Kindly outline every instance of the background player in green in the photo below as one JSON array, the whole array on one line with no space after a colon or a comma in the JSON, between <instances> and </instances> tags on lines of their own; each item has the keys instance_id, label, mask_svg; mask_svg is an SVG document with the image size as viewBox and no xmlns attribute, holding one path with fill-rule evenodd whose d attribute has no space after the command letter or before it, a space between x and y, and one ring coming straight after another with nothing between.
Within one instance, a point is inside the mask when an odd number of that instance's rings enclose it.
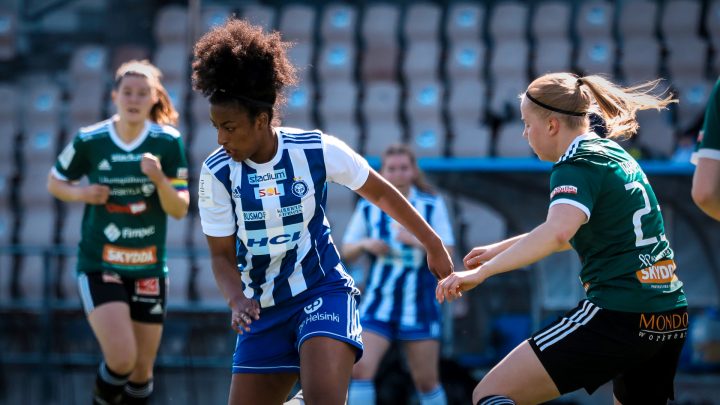
<instances>
[{"instance_id":1,"label":"background player in green","mask_svg":"<svg viewBox=\"0 0 720 405\"><path fill-rule=\"evenodd\" d=\"M178 116L161 82L161 72L147 61L129 61L118 68L112 97L118 112L112 118L82 129L60 154L48 178L48 190L56 197L64 201L85 203L77 266L80 293L89 323L101 346L104 361L99 367L94 394L94 404L145 404L152 391L152 370L161 337L167 290L165 247L167 214L179 219L186 215L189 203L187 187L187 165L183 144L178 131L168 124L176 124ZM86 175L90 185L78 185L77 180Z\"/></svg>"},{"instance_id":2,"label":"background player in green","mask_svg":"<svg viewBox=\"0 0 720 405\"><path fill-rule=\"evenodd\" d=\"M692 198L700 209L713 218L720 221L720 80L718 80L710 96L706 109L703 127L699 135L697 149L692 158L692 162L697 165L693 178L692 193Z\"/></svg>"},{"instance_id":3,"label":"background player in green","mask_svg":"<svg viewBox=\"0 0 720 405\"><path fill-rule=\"evenodd\" d=\"M473 404L524 404L544 402L581 387L591 392L612 379L616 402L624 404L665 404L673 395L673 382L678 359L687 331L687 305L681 282L676 277L672 251L665 236L659 205L645 175L635 160L611 139L604 139L591 132L588 113L597 113L604 119L610 138L633 135L637 131L636 111L653 108L660 109L674 101L669 97L661 98L650 94L657 81L630 88L622 88L599 76L577 77L566 72L545 75L533 81L522 96L521 111L525 127L523 135L541 160L556 162L552 168L549 212L545 222L530 232L492 245L474 248L464 259L468 271L452 274L439 283L436 293L439 300L453 299L493 275L524 267L555 252L572 248L578 252L582 265L580 277L588 296L575 309L519 345L484 377L473 392Z\"/></svg>"}]
</instances>

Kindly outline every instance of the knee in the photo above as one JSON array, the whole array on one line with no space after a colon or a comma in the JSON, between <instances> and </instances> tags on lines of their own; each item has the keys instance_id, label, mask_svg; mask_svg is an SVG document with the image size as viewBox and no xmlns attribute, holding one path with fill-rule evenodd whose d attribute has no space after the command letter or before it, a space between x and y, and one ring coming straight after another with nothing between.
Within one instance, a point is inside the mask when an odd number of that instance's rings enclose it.
<instances>
[{"instance_id":1,"label":"knee","mask_svg":"<svg viewBox=\"0 0 720 405\"><path fill-rule=\"evenodd\" d=\"M437 378L433 376L424 376L414 379L414 383L416 388L418 392L425 393L430 392L434 390L439 386L439 382Z\"/></svg>"},{"instance_id":2,"label":"knee","mask_svg":"<svg viewBox=\"0 0 720 405\"><path fill-rule=\"evenodd\" d=\"M134 356L130 357L124 357L121 355L114 355L112 356L107 356L105 361L108 367L115 372L119 374L129 374L133 372L135 368L136 364L136 360Z\"/></svg>"}]
</instances>

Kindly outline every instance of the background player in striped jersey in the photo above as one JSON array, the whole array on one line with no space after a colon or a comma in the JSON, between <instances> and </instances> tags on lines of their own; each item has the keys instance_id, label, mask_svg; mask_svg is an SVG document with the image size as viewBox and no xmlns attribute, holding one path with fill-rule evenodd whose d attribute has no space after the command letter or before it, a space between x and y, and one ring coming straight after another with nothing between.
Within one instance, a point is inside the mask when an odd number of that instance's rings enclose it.
<instances>
[{"instance_id":1,"label":"background player in striped jersey","mask_svg":"<svg viewBox=\"0 0 720 405\"><path fill-rule=\"evenodd\" d=\"M376 401L373 380L383 357L394 340L402 341L410 371L422 405L446 404L447 400L438 376L440 325L440 307L434 296L437 281L426 269L425 251L419 241L377 207L362 199L356 207L343 240L342 252L344 260L353 261L366 252L372 256L369 274L360 307L364 353L362 359L355 365L349 395L349 404L372 404ZM388 148L383 154L380 173L403 194L440 236L448 251L455 244L447 210L442 198L432 192L417 164L413 151L405 145L395 145Z\"/></svg>"},{"instance_id":2,"label":"background player in striped jersey","mask_svg":"<svg viewBox=\"0 0 720 405\"><path fill-rule=\"evenodd\" d=\"M279 33L265 34L261 28L239 20L230 20L203 36L194 46L193 85L209 98L211 119L218 132L219 149L206 159L200 174L198 203L204 232L207 236L215 278L232 311L231 325L238 331L229 401L233 404L281 404L299 376L305 399L309 404L341 404L345 402L353 364L362 353L361 327L356 306L358 291L341 262L325 216L326 182L336 182L352 189L387 212L420 240L426 248L429 268L436 276L445 277L452 272L452 262L440 238L400 193L368 166L365 160L337 138L322 133L276 126L273 121L275 106L279 105L282 88L295 82L295 71L286 54L288 44L281 41Z\"/></svg>"},{"instance_id":3,"label":"background player in striped jersey","mask_svg":"<svg viewBox=\"0 0 720 405\"><path fill-rule=\"evenodd\" d=\"M161 337L167 290L165 246L167 214L179 219L186 215L189 203L187 187L187 164L180 134L169 124L175 124L178 116L161 82L161 72L147 61L129 61L118 68L112 97L118 112L112 118L82 129L60 154L48 178L48 190L56 197L64 201L85 203L78 257L79 287L83 304L91 327L101 346L104 361L100 366L96 380L94 403L107 404L145 404L152 391L153 366ZM90 184L82 187L76 181L86 175Z\"/></svg>"},{"instance_id":4,"label":"background player in striped jersey","mask_svg":"<svg viewBox=\"0 0 720 405\"><path fill-rule=\"evenodd\" d=\"M697 165L693 178L692 197L696 204L707 214L713 218L720 221L720 80L718 80L712 92L706 108L704 123L698 141L697 150L692 157L692 162Z\"/></svg>"},{"instance_id":5,"label":"background player in striped jersey","mask_svg":"<svg viewBox=\"0 0 720 405\"><path fill-rule=\"evenodd\" d=\"M464 259L468 271L452 274L438 284L438 300L453 299L493 275L524 267L558 251L575 248L583 265L579 275L588 296L578 307L518 346L485 376L473 392L473 404L538 404L579 388L591 391L612 379L616 404L664 404L673 397L673 382L678 360L687 332L687 304L681 283L675 275L674 255L666 238L660 208L647 178L636 161L614 141L598 137L590 130L588 114L595 111L605 120L609 138L633 135L637 131L636 111L653 108L660 109L676 100L654 96L650 92L657 82L630 88L622 88L599 76L577 77L568 73L547 74L532 82L522 97L521 112L525 125L524 136L540 159L553 162L549 211L545 222L530 232L489 246L475 248Z\"/></svg>"}]
</instances>

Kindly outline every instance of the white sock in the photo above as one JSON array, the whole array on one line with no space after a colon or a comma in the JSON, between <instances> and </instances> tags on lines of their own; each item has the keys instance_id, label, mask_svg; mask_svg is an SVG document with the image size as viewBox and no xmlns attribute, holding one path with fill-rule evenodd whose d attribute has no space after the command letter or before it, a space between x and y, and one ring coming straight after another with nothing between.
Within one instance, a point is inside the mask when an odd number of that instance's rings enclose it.
<instances>
[{"instance_id":1,"label":"white sock","mask_svg":"<svg viewBox=\"0 0 720 405\"><path fill-rule=\"evenodd\" d=\"M348 405L374 405L376 401L375 396L375 387L372 380L352 380L349 388Z\"/></svg>"},{"instance_id":2,"label":"white sock","mask_svg":"<svg viewBox=\"0 0 720 405\"><path fill-rule=\"evenodd\" d=\"M421 405L447 405L447 397L442 385L438 385L434 390L424 393L417 392Z\"/></svg>"}]
</instances>

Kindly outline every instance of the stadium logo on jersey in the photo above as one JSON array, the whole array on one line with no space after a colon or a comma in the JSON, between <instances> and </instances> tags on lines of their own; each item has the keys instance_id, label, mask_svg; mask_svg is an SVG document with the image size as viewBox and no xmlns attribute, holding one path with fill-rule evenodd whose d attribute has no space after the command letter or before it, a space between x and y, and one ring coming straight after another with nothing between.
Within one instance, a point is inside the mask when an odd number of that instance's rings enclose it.
<instances>
[{"instance_id":1,"label":"stadium logo on jersey","mask_svg":"<svg viewBox=\"0 0 720 405\"><path fill-rule=\"evenodd\" d=\"M306 182L299 178L297 178L293 179L295 180L293 184L292 185L292 193L296 196L300 198L304 197L308 192L309 188Z\"/></svg>"},{"instance_id":2,"label":"stadium logo on jersey","mask_svg":"<svg viewBox=\"0 0 720 405\"><path fill-rule=\"evenodd\" d=\"M322 297L321 297L317 299L312 303L304 307L304 310L306 314L311 314L318 310L322 305L323 301Z\"/></svg>"},{"instance_id":3,"label":"stadium logo on jersey","mask_svg":"<svg viewBox=\"0 0 720 405\"><path fill-rule=\"evenodd\" d=\"M103 171L107 171L112 170L112 168L108 161L105 159L104 159L98 164L97 169Z\"/></svg>"},{"instance_id":4,"label":"stadium logo on jersey","mask_svg":"<svg viewBox=\"0 0 720 405\"><path fill-rule=\"evenodd\" d=\"M104 232L105 235L109 241L114 242L121 236L121 232L119 228L113 223L111 223L105 227Z\"/></svg>"},{"instance_id":5,"label":"stadium logo on jersey","mask_svg":"<svg viewBox=\"0 0 720 405\"><path fill-rule=\"evenodd\" d=\"M558 186L553 189L550 195L551 199L558 194L577 194L578 190L577 187L570 185L561 185L563 186Z\"/></svg>"},{"instance_id":6,"label":"stadium logo on jersey","mask_svg":"<svg viewBox=\"0 0 720 405\"><path fill-rule=\"evenodd\" d=\"M263 221L265 220L267 215L265 211L247 211L243 212L243 217L244 221L248 222L257 221Z\"/></svg>"},{"instance_id":7,"label":"stadium logo on jersey","mask_svg":"<svg viewBox=\"0 0 720 405\"><path fill-rule=\"evenodd\" d=\"M259 187L254 189L255 198L258 199L269 197L275 197L284 196L285 194L284 188L283 184L277 184L279 185L268 187Z\"/></svg>"},{"instance_id":8,"label":"stadium logo on jersey","mask_svg":"<svg viewBox=\"0 0 720 405\"><path fill-rule=\"evenodd\" d=\"M263 182L274 180L276 181L281 180L286 180L286 174L285 169L280 169L275 171L262 174L248 174L248 180L251 185L257 185Z\"/></svg>"},{"instance_id":9,"label":"stadium logo on jersey","mask_svg":"<svg viewBox=\"0 0 720 405\"><path fill-rule=\"evenodd\" d=\"M116 265L129 266L149 265L157 263L156 245L144 248L139 248L135 249L122 247L108 244L105 244L103 248L103 260L107 263Z\"/></svg>"},{"instance_id":10,"label":"stadium logo on jersey","mask_svg":"<svg viewBox=\"0 0 720 405\"><path fill-rule=\"evenodd\" d=\"M265 247L269 245L282 245L299 240L300 239L301 231L298 231L292 234L285 234L277 235L271 238L266 237L260 238L248 238L247 243L247 248L260 247Z\"/></svg>"}]
</instances>

